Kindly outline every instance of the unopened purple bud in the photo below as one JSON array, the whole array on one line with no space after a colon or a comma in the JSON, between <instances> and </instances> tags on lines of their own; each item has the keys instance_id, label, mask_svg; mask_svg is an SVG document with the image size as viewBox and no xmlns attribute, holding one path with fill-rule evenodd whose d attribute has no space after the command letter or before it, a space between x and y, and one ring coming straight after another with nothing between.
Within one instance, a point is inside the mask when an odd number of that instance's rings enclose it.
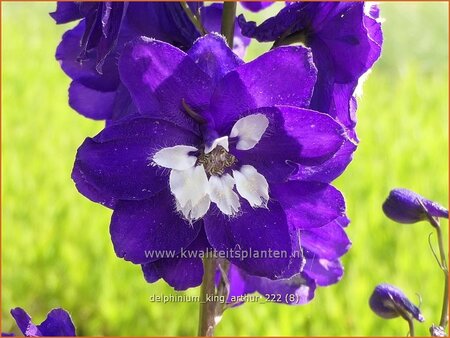
<instances>
[{"instance_id":1,"label":"unopened purple bud","mask_svg":"<svg viewBox=\"0 0 450 338\"><path fill-rule=\"evenodd\" d=\"M423 207L425 207L431 216L448 218L448 210L441 205L437 203L427 199L420 195L410 190L401 188L397 188L392 190L383 205L383 210L386 216L399 223L415 223L427 219L427 215Z\"/></svg>"},{"instance_id":2,"label":"unopened purple bud","mask_svg":"<svg viewBox=\"0 0 450 338\"><path fill-rule=\"evenodd\" d=\"M414 305L401 290L389 284L379 284L374 290L369 301L369 305L374 312L381 317L387 319L395 318L400 316L404 318L414 318L422 323L425 320L421 313L419 308Z\"/></svg>"}]
</instances>

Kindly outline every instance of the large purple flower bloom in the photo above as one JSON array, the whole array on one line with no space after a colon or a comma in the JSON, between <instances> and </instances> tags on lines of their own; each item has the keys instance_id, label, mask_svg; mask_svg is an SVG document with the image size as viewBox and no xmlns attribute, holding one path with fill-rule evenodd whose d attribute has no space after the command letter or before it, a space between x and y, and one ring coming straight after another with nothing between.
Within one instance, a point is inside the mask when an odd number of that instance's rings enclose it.
<instances>
[{"instance_id":1,"label":"large purple flower bloom","mask_svg":"<svg viewBox=\"0 0 450 338\"><path fill-rule=\"evenodd\" d=\"M382 38L381 25L378 19L379 15L377 6L369 6L361 2L295 2L289 4L276 15L257 26L255 22L247 22L242 14L239 18L239 23L243 34L261 41L275 41L275 45L301 42L311 48L315 64L318 70L318 77L311 102L310 108L329 114L346 126L352 138L356 140L354 129L356 122L355 112L356 104L353 94L361 76L370 69L381 53Z\"/></svg>"},{"instance_id":2,"label":"large purple flower bloom","mask_svg":"<svg viewBox=\"0 0 450 338\"><path fill-rule=\"evenodd\" d=\"M197 40L188 53L161 41L141 37L126 46L119 61L120 76L137 107L138 112L109 126L93 138L89 138L79 147L72 175L79 191L92 200L114 209L110 231L116 255L136 264L143 264L149 282L162 277L178 289L199 285L203 269L198 259L160 262L161 257L150 253L160 252L180 254L183 249L192 246L199 248L209 247L223 251L260 252L270 250L285 253L281 258L248 257L244 259L229 257L230 262L246 274L271 279L286 279L308 269L309 274L302 277L314 279L319 285L329 284L339 279L342 272L338 259L348 248L349 242L341 225L346 225L344 200L340 192L328 184L330 177L299 180L291 176L298 167L312 171L335 157L347 140L343 126L328 115L308 109L317 75L310 51L303 47L280 47L261 56L252 62L245 64L228 48L222 37L211 33ZM325 275L335 267L335 277L318 281ZM190 275L181 282L176 275Z\"/></svg>"},{"instance_id":3,"label":"large purple flower bloom","mask_svg":"<svg viewBox=\"0 0 450 338\"><path fill-rule=\"evenodd\" d=\"M75 327L69 314L64 310L60 308L51 310L48 314L46 319L40 324L36 325L32 322L31 317L20 307L11 310L11 314L15 320L19 328L25 337L54 336L76 336Z\"/></svg>"},{"instance_id":4,"label":"large purple flower bloom","mask_svg":"<svg viewBox=\"0 0 450 338\"><path fill-rule=\"evenodd\" d=\"M74 110L87 117L99 120L115 120L135 112L136 108L125 86L121 83L117 66L117 61L125 44L136 37L145 36L165 41L183 50L188 50L200 35L178 2L95 2L91 3L59 2L56 11L50 14L58 24L66 23L72 21L82 19L78 25L64 34L56 52L56 58L60 63L63 70L72 80L69 90L69 104ZM190 9L195 12L200 11L204 26L210 31L220 31L220 22L223 8L220 4L201 8L202 2L189 2ZM239 34L240 29L236 29L237 34L235 40L235 51L242 55L251 40Z\"/></svg>"}]
</instances>

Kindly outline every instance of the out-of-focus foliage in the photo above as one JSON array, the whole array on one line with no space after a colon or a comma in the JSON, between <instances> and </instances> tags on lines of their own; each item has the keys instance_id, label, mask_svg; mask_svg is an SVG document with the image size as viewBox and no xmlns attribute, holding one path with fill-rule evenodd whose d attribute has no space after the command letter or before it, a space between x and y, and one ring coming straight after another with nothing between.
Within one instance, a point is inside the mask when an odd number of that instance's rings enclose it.
<instances>
[{"instance_id":1,"label":"out-of-focus foliage","mask_svg":"<svg viewBox=\"0 0 450 338\"><path fill-rule=\"evenodd\" d=\"M54 50L65 27L56 27L48 15L55 5L46 3L2 3L2 136L2 201L2 331L11 331L15 326L8 312L11 307L23 306L39 323L51 308L61 306L71 313L80 335L191 335L196 333L198 303L151 303L150 295L176 294L163 283L146 284L139 268L115 257L109 237L109 210L87 200L77 192L69 176L76 150L86 136L93 136L103 127L101 123L88 120L72 111L67 104L68 79L54 60ZM336 184L346 196L351 223L347 231L354 245L344 259L346 274L340 284L319 290L312 304L299 307L251 303L226 312L217 330L218 335L404 335L408 330L400 320L384 321L373 314L368 305L368 299L375 285L384 281L400 286L412 300L417 292L423 297L422 312L428 321L416 327L417 335L427 335L429 325L439 318L442 283L441 274L428 247L427 236L432 230L425 222L410 226L397 225L382 215L381 206L390 189L397 186L407 187L446 206L448 190L448 132L447 3L381 3L382 15L386 20L384 27L385 40L383 56L366 82L358 114L358 131L361 141L353 162ZM267 44L250 48L249 60L268 48ZM200 290L194 289L185 294L196 295ZM267 17L272 8L262 13Z\"/></svg>"}]
</instances>

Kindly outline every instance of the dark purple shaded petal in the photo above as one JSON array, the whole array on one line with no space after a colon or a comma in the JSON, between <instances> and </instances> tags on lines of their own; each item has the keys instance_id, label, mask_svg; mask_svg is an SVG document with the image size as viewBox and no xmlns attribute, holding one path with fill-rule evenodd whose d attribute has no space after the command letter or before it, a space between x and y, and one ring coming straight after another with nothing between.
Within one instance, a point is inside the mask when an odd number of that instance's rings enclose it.
<instances>
[{"instance_id":1,"label":"dark purple shaded petal","mask_svg":"<svg viewBox=\"0 0 450 338\"><path fill-rule=\"evenodd\" d=\"M286 106L276 106L278 107L263 108L246 112L244 115L263 114L269 119L269 125L261 140L250 150L242 151L232 148L233 154L239 159L239 163L246 164L251 164L266 177L269 181L278 182L286 181L295 170L295 166L292 162L310 165L322 163L334 156L346 139L343 127L327 115L309 110ZM228 134L228 130L222 134ZM280 171L274 172L275 168Z\"/></svg>"},{"instance_id":2,"label":"dark purple shaded petal","mask_svg":"<svg viewBox=\"0 0 450 338\"><path fill-rule=\"evenodd\" d=\"M44 322L37 326L44 337L45 336L76 336L75 328L69 313L59 307L58 309L54 309L49 312Z\"/></svg>"},{"instance_id":3,"label":"dark purple shaded petal","mask_svg":"<svg viewBox=\"0 0 450 338\"><path fill-rule=\"evenodd\" d=\"M448 210L440 204L427 199L420 195L410 190L401 188L397 188L392 190L383 205L383 210L386 216L399 223L407 223L405 224L415 223L427 219L427 216L420 202L422 202L430 216L448 218Z\"/></svg>"},{"instance_id":4,"label":"dark purple shaded petal","mask_svg":"<svg viewBox=\"0 0 450 338\"><path fill-rule=\"evenodd\" d=\"M37 327L37 326L32 323L31 318L22 308L17 307L11 310L11 314L15 320L19 328L25 336L31 336L29 335L38 336L42 336L42 334Z\"/></svg>"},{"instance_id":5,"label":"dark purple shaded petal","mask_svg":"<svg viewBox=\"0 0 450 338\"><path fill-rule=\"evenodd\" d=\"M13 337L16 335L13 333L8 333L2 332L1 335L3 337Z\"/></svg>"},{"instance_id":6,"label":"dark purple shaded petal","mask_svg":"<svg viewBox=\"0 0 450 338\"><path fill-rule=\"evenodd\" d=\"M229 73L220 81L211 99L211 110L217 129L221 131L227 128L231 128L231 123L237 120L240 115L249 110L277 105L290 105L302 108L309 107L312 90L316 80L316 70L309 50L299 46L297 47L281 47L266 53L251 62L239 66L236 70Z\"/></svg>"},{"instance_id":7,"label":"dark purple shaded petal","mask_svg":"<svg viewBox=\"0 0 450 338\"><path fill-rule=\"evenodd\" d=\"M227 74L238 66L244 62L229 49L223 36L213 34L209 34L198 39L191 49L187 53L203 71L211 77L215 84Z\"/></svg>"},{"instance_id":8,"label":"dark purple shaded petal","mask_svg":"<svg viewBox=\"0 0 450 338\"><path fill-rule=\"evenodd\" d=\"M280 184L272 184L270 187L271 193L271 197L279 202L285 211L289 223L299 229L309 229L321 227L333 221L337 218L345 214L345 202L341 193L337 189L327 184L318 182L290 181L289 182ZM302 234L302 247L304 243L304 238Z\"/></svg>"},{"instance_id":9,"label":"dark purple shaded petal","mask_svg":"<svg viewBox=\"0 0 450 338\"><path fill-rule=\"evenodd\" d=\"M117 69L117 62L112 56L103 66L103 74L99 74L96 69L96 54L95 50L89 51L88 59L80 61L79 56L81 50L80 41L82 35L85 28L85 22L81 21L76 27L65 32L60 43L57 48L55 57L59 62L64 72L74 80L78 80L84 85L88 87L93 88L99 91L111 91L116 90L119 84L119 75Z\"/></svg>"},{"instance_id":10,"label":"dark purple shaded petal","mask_svg":"<svg viewBox=\"0 0 450 338\"><path fill-rule=\"evenodd\" d=\"M206 233L209 241L214 249L219 250L224 250L229 254L231 262L252 275L263 276L270 278L275 278L281 275L288 268L291 261L292 245L288 226L284 212L280 205L274 201L269 201L267 209L260 208L256 209L252 209L248 203L241 201L242 214L236 217L230 218L222 214L216 207L212 207L204 219ZM276 255L283 258L276 258L268 250L280 252ZM269 258L260 258L264 255ZM235 254L230 254L232 249ZM244 258L245 254L249 257Z\"/></svg>"},{"instance_id":11,"label":"dark purple shaded petal","mask_svg":"<svg viewBox=\"0 0 450 338\"><path fill-rule=\"evenodd\" d=\"M136 264L142 264L158 260L162 255L166 255L172 250L176 255L183 248L185 248L196 238L201 227L201 222L197 222L191 225L182 219L175 211L175 203L174 198L170 193L168 189L164 189L159 193L148 199L140 201L120 201L116 204L111 221L110 232L115 251L118 257L123 258Z\"/></svg>"},{"instance_id":12,"label":"dark purple shaded petal","mask_svg":"<svg viewBox=\"0 0 450 338\"><path fill-rule=\"evenodd\" d=\"M212 89L212 82L209 76L200 69L191 58L182 51L171 45L163 42L141 37L126 46L119 61L119 69L122 81L128 89L133 99L141 113L152 117L170 121L182 128L198 133L198 127L182 108L182 99L195 111L200 112L205 111L209 105L209 101Z\"/></svg>"},{"instance_id":13,"label":"dark purple shaded petal","mask_svg":"<svg viewBox=\"0 0 450 338\"><path fill-rule=\"evenodd\" d=\"M161 278L161 275L155 263L156 262L152 262L141 265L145 280L149 283L153 283L157 281Z\"/></svg>"},{"instance_id":14,"label":"dark purple shaded petal","mask_svg":"<svg viewBox=\"0 0 450 338\"><path fill-rule=\"evenodd\" d=\"M192 287L195 287L201 284L203 275L203 263L200 255L209 247L204 230L202 227L197 237L187 248L183 248L179 254L172 258L163 258L151 263L144 264L142 267L146 281L150 283L162 278L171 286L176 290L185 290Z\"/></svg>"},{"instance_id":15,"label":"dark purple shaded petal","mask_svg":"<svg viewBox=\"0 0 450 338\"><path fill-rule=\"evenodd\" d=\"M208 32L212 32L221 33L221 24L223 9L223 4L219 3L215 3L208 6L203 6L201 9L201 19L203 24L205 28ZM235 23L234 34L233 48L233 52L241 58L245 56L247 47L250 43L251 39L247 37L242 35L241 30L236 19Z\"/></svg>"},{"instance_id":16,"label":"dark purple shaded petal","mask_svg":"<svg viewBox=\"0 0 450 338\"><path fill-rule=\"evenodd\" d=\"M275 2L267 1L240 1L241 5L248 10L252 11L253 12L258 12L272 5Z\"/></svg>"},{"instance_id":17,"label":"dark purple shaded petal","mask_svg":"<svg viewBox=\"0 0 450 338\"><path fill-rule=\"evenodd\" d=\"M320 181L326 183L331 182L342 174L353 158L353 154L357 147L351 140L345 140L341 147L330 159L319 165L314 165L310 166L306 165L298 165L298 171L293 175L292 179L310 181Z\"/></svg>"},{"instance_id":18,"label":"dark purple shaded petal","mask_svg":"<svg viewBox=\"0 0 450 338\"><path fill-rule=\"evenodd\" d=\"M119 38L119 32L128 7L128 2L104 2L102 5L101 26L102 36L97 46L97 62L96 69L100 74L103 73L103 65L106 59L116 46Z\"/></svg>"},{"instance_id":19,"label":"dark purple shaded petal","mask_svg":"<svg viewBox=\"0 0 450 338\"><path fill-rule=\"evenodd\" d=\"M167 172L151 165L151 158L154 153L164 147L179 145L195 145L199 141L195 135L168 122L142 117L138 117L107 127L94 138L87 138L78 150L73 171L73 178L80 192L94 201L111 205L116 199L133 200L148 198L168 186Z\"/></svg>"},{"instance_id":20,"label":"dark purple shaded petal","mask_svg":"<svg viewBox=\"0 0 450 338\"><path fill-rule=\"evenodd\" d=\"M401 316L402 312L413 317L420 322L426 321L425 320L420 311L420 309L413 304L400 289L389 284L378 284L372 294L369 301L369 304L372 310L378 315L383 318L389 319Z\"/></svg>"},{"instance_id":21,"label":"dark purple shaded petal","mask_svg":"<svg viewBox=\"0 0 450 338\"><path fill-rule=\"evenodd\" d=\"M341 224L341 219L340 218L322 227L303 230L301 232L302 247L310 253L314 255L318 258L324 258L330 260L338 258L345 254L349 250L351 243Z\"/></svg>"},{"instance_id":22,"label":"dark purple shaded petal","mask_svg":"<svg viewBox=\"0 0 450 338\"><path fill-rule=\"evenodd\" d=\"M186 50L191 47L192 44L200 35L178 2L131 2L128 7L125 22L126 26L135 33L134 37L145 36L165 41L181 49ZM187 2L194 13L196 13L202 2Z\"/></svg>"},{"instance_id":23,"label":"dark purple shaded petal","mask_svg":"<svg viewBox=\"0 0 450 338\"><path fill-rule=\"evenodd\" d=\"M111 118L111 113L114 107L116 95L116 91L99 91L85 86L78 81L73 81L69 88L69 105L75 110L86 117L97 120L102 120Z\"/></svg>"},{"instance_id":24,"label":"dark purple shaded petal","mask_svg":"<svg viewBox=\"0 0 450 338\"><path fill-rule=\"evenodd\" d=\"M320 286L328 286L337 283L342 277L344 273L343 267L339 260L327 260L318 256L313 255L306 258L306 263L304 268L303 273L307 275L311 278Z\"/></svg>"},{"instance_id":25,"label":"dark purple shaded petal","mask_svg":"<svg viewBox=\"0 0 450 338\"><path fill-rule=\"evenodd\" d=\"M81 19L82 18L82 14L80 13L79 6L76 2L63 2L59 1L58 3L57 1L57 7L55 11L50 13L50 16L54 19L57 24L62 24Z\"/></svg>"}]
</instances>

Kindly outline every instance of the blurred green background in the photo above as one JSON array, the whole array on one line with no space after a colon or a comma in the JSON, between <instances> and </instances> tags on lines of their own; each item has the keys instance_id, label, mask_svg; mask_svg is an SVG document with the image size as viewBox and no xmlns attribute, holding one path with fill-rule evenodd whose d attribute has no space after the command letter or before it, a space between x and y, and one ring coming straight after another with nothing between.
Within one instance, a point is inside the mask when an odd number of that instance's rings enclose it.
<instances>
[{"instance_id":1,"label":"blurred green background","mask_svg":"<svg viewBox=\"0 0 450 338\"><path fill-rule=\"evenodd\" d=\"M47 14L55 6L51 3L2 3L2 180L2 331L19 333L8 311L13 307L24 306L38 323L52 307L63 307L71 313L80 335L194 335L197 327L197 303L150 303L151 294L172 294L173 290L162 282L146 284L138 267L116 258L110 241L108 228L111 211L86 199L77 192L70 177L75 151L85 137L95 135L102 127L102 123L88 120L71 110L67 102L68 80L54 59L54 52L62 34L69 26L56 26ZM428 246L427 238L432 229L425 222L407 227L388 221L381 211L381 204L392 187L408 187L447 206L448 193L448 8L446 3L381 3L381 13L385 19L383 56L366 82L358 113L358 131L361 141L353 162L336 184L346 196L351 224L347 231L354 245L343 260L346 272L342 281L336 285L318 290L312 304L296 307L273 304L248 304L226 312L216 335L406 335L408 326L400 319L385 321L375 316L368 307L368 299L376 283L388 282L401 287L414 302L418 303L417 292L423 298L422 309L427 323L417 325L416 334L427 335L429 325L439 319L442 297L442 277ZM262 48L253 46L248 57L253 58ZM192 289L187 294L196 295L200 289ZM443 221L446 235L448 223ZM262 15L270 15L271 8Z\"/></svg>"}]
</instances>

